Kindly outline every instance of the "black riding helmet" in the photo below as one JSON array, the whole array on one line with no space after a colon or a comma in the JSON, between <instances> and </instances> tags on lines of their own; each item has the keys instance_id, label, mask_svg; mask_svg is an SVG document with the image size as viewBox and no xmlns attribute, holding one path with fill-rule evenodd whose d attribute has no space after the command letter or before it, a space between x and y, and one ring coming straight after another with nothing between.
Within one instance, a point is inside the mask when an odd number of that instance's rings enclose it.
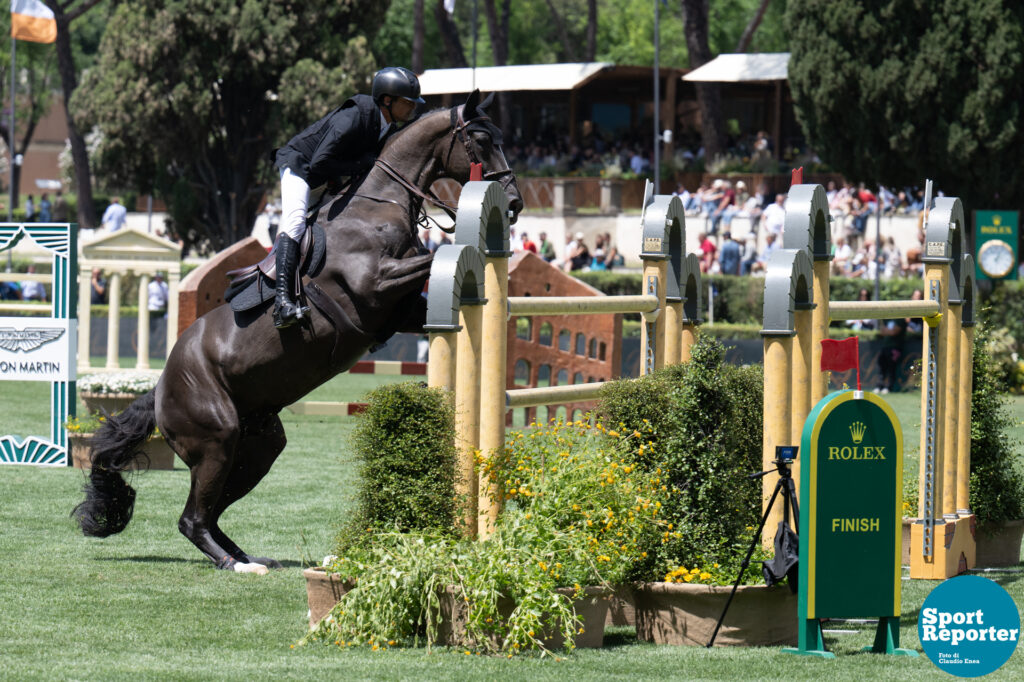
<instances>
[{"instance_id":1,"label":"black riding helmet","mask_svg":"<svg viewBox=\"0 0 1024 682\"><path fill-rule=\"evenodd\" d=\"M371 96L378 104L383 96L400 97L422 104L424 100L420 97L420 86L417 76L410 70L403 67L386 67L377 72L373 78Z\"/></svg>"}]
</instances>

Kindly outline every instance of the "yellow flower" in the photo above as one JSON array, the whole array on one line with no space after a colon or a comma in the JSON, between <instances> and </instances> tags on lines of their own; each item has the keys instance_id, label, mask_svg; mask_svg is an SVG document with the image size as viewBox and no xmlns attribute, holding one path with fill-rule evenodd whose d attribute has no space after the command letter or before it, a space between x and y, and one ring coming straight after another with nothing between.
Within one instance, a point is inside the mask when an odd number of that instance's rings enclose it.
<instances>
[{"instance_id":1,"label":"yellow flower","mask_svg":"<svg viewBox=\"0 0 1024 682\"><path fill-rule=\"evenodd\" d=\"M700 579L703 580L707 580L711 578L712 576L710 573L706 572L702 572L700 575Z\"/></svg>"},{"instance_id":2,"label":"yellow flower","mask_svg":"<svg viewBox=\"0 0 1024 682\"><path fill-rule=\"evenodd\" d=\"M692 581L694 577L693 574L687 574L683 579L688 583Z\"/></svg>"}]
</instances>

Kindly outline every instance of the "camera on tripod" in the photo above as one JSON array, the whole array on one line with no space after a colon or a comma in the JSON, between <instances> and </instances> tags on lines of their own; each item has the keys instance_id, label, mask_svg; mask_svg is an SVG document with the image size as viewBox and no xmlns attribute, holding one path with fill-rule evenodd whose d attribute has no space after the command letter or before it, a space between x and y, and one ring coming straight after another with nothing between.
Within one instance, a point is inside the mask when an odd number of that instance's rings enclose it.
<instances>
[{"instance_id":1,"label":"camera on tripod","mask_svg":"<svg viewBox=\"0 0 1024 682\"><path fill-rule=\"evenodd\" d=\"M775 464L791 464L797 458L798 450L798 446L790 445L781 445L776 447L776 453Z\"/></svg>"}]
</instances>

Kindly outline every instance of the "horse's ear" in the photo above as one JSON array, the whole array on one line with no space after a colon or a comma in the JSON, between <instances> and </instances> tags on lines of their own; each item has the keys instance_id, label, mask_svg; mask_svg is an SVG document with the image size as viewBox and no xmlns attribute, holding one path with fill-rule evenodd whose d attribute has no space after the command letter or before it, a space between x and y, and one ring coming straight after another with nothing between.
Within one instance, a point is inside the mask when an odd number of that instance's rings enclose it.
<instances>
[{"instance_id":1,"label":"horse's ear","mask_svg":"<svg viewBox=\"0 0 1024 682\"><path fill-rule=\"evenodd\" d=\"M478 108L480 97L480 93L478 89L470 94L463 108L465 121L474 117L474 113Z\"/></svg>"},{"instance_id":2,"label":"horse's ear","mask_svg":"<svg viewBox=\"0 0 1024 682\"><path fill-rule=\"evenodd\" d=\"M491 92L478 106L477 108L482 114L491 105L494 99L495 93Z\"/></svg>"}]
</instances>

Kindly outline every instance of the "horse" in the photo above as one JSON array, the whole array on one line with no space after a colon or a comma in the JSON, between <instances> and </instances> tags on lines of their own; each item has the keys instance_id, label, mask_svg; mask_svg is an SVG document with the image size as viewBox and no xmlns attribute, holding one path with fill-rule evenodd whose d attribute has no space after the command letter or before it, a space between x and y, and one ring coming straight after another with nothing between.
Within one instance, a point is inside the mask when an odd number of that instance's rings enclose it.
<instances>
[{"instance_id":1,"label":"horse","mask_svg":"<svg viewBox=\"0 0 1024 682\"><path fill-rule=\"evenodd\" d=\"M372 169L355 188L325 205L326 262L306 284L306 291L321 293L321 304L300 324L279 330L273 326L270 301L253 311L238 313L226 304L207 313L186 329L170 353L157 387L108 420L92 439L92 467L84 491L86 498L71 512L85 536L104 537L123 531L134 512L135 492L121 474L139 454L139 448L157 427L191 472L190 491L177 527L219 569L263 574L280 563L243 552L217 525L223 512L259 484L287 443L278 412L357 362L368 349L399 331L423 331L426 303L422 294L434 255L424 252L417 231L418 216L425 198L451 210L430 193L431 183L444 176L464 184L470 177L471 163L482 164L483 178L498 181L507 196L513 221L524 206L515 178L502 152L500 131L485 114L492 96L482 102L476 90L463 105L427 113L388 138Z\"/></svg>"}]
</instances>

